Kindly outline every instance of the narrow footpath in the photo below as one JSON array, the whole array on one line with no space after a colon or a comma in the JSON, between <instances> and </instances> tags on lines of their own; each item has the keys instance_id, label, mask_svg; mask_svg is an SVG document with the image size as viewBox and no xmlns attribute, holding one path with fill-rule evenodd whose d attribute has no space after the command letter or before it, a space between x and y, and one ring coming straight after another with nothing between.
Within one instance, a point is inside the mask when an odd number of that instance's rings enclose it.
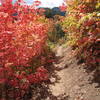
<instances>
[{"instance_id":1,"label":"narrow footpath","mask_svg":"<svg viewBox=\"0 0 100 100\"><path fill-rule=\"evenodd\" d=\"M34 94L32 100L100 100L100 90L99 83L97 83L94 81L93 80L93 71L89 73L87 73L85 67L86 67L84 63L79 64L77 59L76 59L74 55L74 51L69 47L65 48L61 46L57 46L54 50L55 53L58 60L57 62L54 62L50 69L51 71L50 82L46 84L42 84L42 88L40 89L41 88L36 89L38 90L36 95L39 94L36 98L35 98Z\"/></svg>"}]
</instances>

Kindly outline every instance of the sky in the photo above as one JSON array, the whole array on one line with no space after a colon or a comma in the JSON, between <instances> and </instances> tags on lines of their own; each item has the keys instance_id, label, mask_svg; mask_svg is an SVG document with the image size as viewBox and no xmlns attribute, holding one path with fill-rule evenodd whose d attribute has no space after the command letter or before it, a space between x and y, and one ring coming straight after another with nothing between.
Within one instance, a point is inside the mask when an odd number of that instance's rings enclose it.
<instances>
[{"instance_id":1,"label":"sky","mask_svg":"<svg viewBox=\"0 0 100 100\"><path fill-rule=\"evenodd\" d=\"M38 0L42 2L41 3L40 7L50 7L48 8L59 7L63 2L63 0ZM30 5L35 1L33 0L25 0L25 3L26 1L28 5ZM17 0L13 0L15 1Z\"/></svg>"}]
</instances>

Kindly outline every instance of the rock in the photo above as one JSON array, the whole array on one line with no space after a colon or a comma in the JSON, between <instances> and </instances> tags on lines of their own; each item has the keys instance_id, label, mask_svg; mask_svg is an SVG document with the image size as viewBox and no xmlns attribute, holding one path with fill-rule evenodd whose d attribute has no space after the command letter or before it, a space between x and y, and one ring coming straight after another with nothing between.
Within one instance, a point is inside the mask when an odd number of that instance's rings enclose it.
<instances>
[{"instance_id":1,"label":"rock","mask_svg":"<svg viewBox=\"0 0 100 100\"><path fill-rule=\"evenodd\" d=\"M59 57L63 56L63 47L61 46L59 47L58 47L57 51L56 56Z\"/></svg>"},{"instance_id":2,"label":"rock","mask_svg":"<svg viewBox=\"0 0 100 100\"><path fill-rule=\"evenodd\" d=\"M53 83L57 80L56 79L52 77L53 78L50 78L51 83Z\"/></svg>"}]
</instances>

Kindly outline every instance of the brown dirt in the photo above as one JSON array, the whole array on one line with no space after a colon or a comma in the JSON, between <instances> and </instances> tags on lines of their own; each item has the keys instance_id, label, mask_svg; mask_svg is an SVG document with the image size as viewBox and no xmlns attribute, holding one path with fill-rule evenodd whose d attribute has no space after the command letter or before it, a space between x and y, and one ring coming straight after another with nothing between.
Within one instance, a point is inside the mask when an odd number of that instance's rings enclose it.
<instances>
[{"instance_id":1,"label":"brown dirt","mask_svg":"<svg viewBox=\"0 0 100 100\"><path fill-rule=\"evenodd\" d=\"M86 65L84 63L78 64L78 60L74 57L73 52L74 52L70 47L64 48L61 46L56 46L58 47L54 49L55 54L58 59L58 61L53 63L53 65L48 67L50 74L50 80L48 82L37 85L39 86L34 86L36 87L34 88L38 90L35 92L33 92L33 98L30 100L100 100L100 87L98 87L100 83L97 83L94 81L93 80L94 71L92 71L89 73L86 72Z\"/></svg>"}]
</instances>

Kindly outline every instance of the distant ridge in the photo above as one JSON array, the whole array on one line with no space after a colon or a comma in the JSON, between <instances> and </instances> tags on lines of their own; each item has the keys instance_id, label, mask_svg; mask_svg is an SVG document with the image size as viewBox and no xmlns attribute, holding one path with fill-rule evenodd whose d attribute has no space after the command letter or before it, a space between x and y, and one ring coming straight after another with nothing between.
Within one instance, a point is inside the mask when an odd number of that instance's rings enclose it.
<instances>
[{"instance_id":1,"label":"distant ridge","mask_svg":"<svg viewBox=\"0 0 100 100\"><path fill-rule=\"evenodd\" d=\"M45 9L45 15L47 18L51 18L56 15L65 16L66 12L64 11L62 12L59 7L50 8L47 7L42 9ZM41 8L42 8L42 7L41 6Z\"/></svg>"}]
</instances>

